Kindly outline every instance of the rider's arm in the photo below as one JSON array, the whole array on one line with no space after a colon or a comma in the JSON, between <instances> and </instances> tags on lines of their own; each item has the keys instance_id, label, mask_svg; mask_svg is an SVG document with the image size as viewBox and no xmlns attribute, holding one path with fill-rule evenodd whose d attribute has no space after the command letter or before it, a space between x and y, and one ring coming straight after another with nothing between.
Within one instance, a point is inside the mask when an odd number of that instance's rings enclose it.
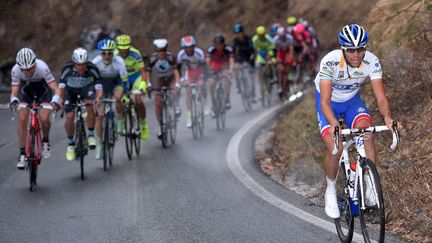
<instances>
[{"instance_id":1,"label":"rider's arm","mask_svg":"<svg viewBox=\"0 0 432 243\"><path fill-rule=\"evenodd\" d=\"M331 130L330 135L333 139L334 138L334 134L333 133L334 127L338 126L339 124L338 120L335 117L334 112L331 106L332 86L332 81L330 80L321 79L320 82L320 103L321 109L326 119L330 124L331 126Z\"/></svg>"}]
</instances>

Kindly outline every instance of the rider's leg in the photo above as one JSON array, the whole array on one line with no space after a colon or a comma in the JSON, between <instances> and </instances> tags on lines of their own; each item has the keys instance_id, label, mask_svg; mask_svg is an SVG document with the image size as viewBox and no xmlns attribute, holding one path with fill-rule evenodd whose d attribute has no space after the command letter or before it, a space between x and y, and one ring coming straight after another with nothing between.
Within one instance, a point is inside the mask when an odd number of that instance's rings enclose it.
<instances>
[{"instance_id":1,"label":"rider's leg","mask_svg":"<svg viewBox=\"0 0 432 243\"><path fill-rule=\"evenodd\" d=\"M51 125L50 117L51 113L51 110L49 109L41 109L40 112L39 116L42 130L42 141L47 142L49 141L49 133Z\"/></svg>"},{"instance_id":2,"label":"rider's leg","mask_svg":"<svg viewBox=\"0 0 432 243\"><path fill-rule=\"evenodd\" d=\"M20 148L24 149L25 148L26 134L27 129L26 128L28 121L29 112L27 109L23 108L22 108L18 110L19 115L18 134Z\"/></svg>"}]
</instances>

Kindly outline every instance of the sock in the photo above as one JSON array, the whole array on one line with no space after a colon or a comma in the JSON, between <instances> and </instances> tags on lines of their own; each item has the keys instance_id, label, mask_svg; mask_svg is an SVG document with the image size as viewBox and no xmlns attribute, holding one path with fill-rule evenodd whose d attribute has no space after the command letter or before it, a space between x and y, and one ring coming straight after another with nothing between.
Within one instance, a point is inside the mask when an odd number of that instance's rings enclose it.
<instances>
[{"instance_id":1,"label":"sock","mask_svg":"<svg viewBox=\"0 0 432 243\"><path fill-rule=\"evenodd\" d=\"M75 144L73 138L73 136L68 137L70 136L67 137L67 142L69 146L74 146Z\"/></svg>"},{"instance_id":2,"label":"sock","mask_svg":"<svg viewBox=\"0 0 432 243\"><path fill-rule=\"evenodd\" d=\"M335 179L331 179L326 176L327 187L326 192L331 192L335 193L336 191L335 184L336 186L336 181Z\"/></svg>"},{"instance_id":3,"label":"sock","mask_svg":"<svg viewBox=\"0 0 432 243\"><path fill-rule=\"evenodd\" d=\"M94 137L94 128L88 128L88 136L90 137Z\"/></svg>"},{"instance_id":4,"label":"sock","mask_svg":"<svg viewBox=\"0 0 432 243\"><path fill-rule=\"evenodd\" d=\"M20 151L20 155L25 155L25 148L23 147L19 149Z\"/></svg>"},{"instance_id":5,"label":"sock","mask_svg":"<svg viewBox=\"0 0 432 243\"><path fill-rule=\"evenodd\" d=\"M49 143L49 139L44 137L43 139L42 137L42 143Z\"/></svg>"},{"instance_id":6,"label":"sock","mask_svg":"<svg viewBox=\"0 0 432 243\"><path fill-rule=\"evenodd\" d=\"M187 112L187 117L190 118L191 118L191 111L189 109Z\"/></svg>"}]
</instances>

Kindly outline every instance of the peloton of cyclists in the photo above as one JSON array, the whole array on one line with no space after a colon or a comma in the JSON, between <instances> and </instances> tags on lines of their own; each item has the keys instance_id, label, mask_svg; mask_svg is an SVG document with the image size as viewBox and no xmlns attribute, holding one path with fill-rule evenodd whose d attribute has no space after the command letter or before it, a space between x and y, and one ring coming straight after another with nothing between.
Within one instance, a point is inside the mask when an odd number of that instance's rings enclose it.
<instances>
[{"instance_id":1,"label":"peloton of cyclists","mask_svg":"<svg viewBox=\"0 0 432 243\"><path fill-rule=\"evenodd\" d=\"M26 127L28 122L29 110L24 107L33 103L35 96L37 97L37 101L42 107L39 113L39 117L42 130L42 157L49 158L51 154L50 150L49 133L51 125L50 116L52 108L51 103L56 110L60 102L59 91L57 83L48 66L43 60L37 58L33 50L26 48L21 48L17 54L16 59L16 63L13 67L11 73L11 84L10 107L13 111L18 108L19 116L18 132L19 144L19 156L17 164L17 169L25 169L26 165L25 156Z\"/></svg>"},{"instance_id":2,"label":"peloton of cyclists","mask_svg":"<svg viewBox=\"0 0 432 243\"><path fill-rule=\"evenodd\" d=\"M101 101L103 95L102 90L102 86L99 82L100 78L100 74L98 68L88 60L88 51L80 46L73 51L71 61L63 67L59 83L61 101L64 100L64 110L66 113L65 129L68 143L66 154L66 159L70 161L75 159L74 125L75 112L73 105L79 102L77 99L78 94L86 104L87 108L87 114L88 144L90 149L95 149L97 142L95 138L95 130L94 132L96 118L95 109Z\"/></svg>"},{"instance_id":3,"label":"peloton of cyclists","mask_svg":"<svg viewBox=\"0 0 432 243\"><path fill-rule=\"evenodd\" d=\"M179 72L183 66L185 70L183 77L181 79L183 85L187 86L186 91L186 98L185 102L187 113L187 128L192 128L191 111L191 106L192 88L187 84L195 83L199 84L201 88L201 93L205 95L205 85L203 77L204 73L205 59L205 55L202 49L196 47L196 39L192 35L187 35L181 38L181 44L182 50L178 53L177 58L177 63Z\"/></svg>"}]
</instances>

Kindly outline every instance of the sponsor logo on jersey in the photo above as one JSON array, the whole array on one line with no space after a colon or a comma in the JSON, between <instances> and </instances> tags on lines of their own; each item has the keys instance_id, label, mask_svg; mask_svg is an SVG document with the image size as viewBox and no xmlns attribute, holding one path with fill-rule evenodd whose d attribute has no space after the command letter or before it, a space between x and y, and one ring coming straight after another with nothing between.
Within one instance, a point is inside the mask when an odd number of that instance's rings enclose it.
<instances>
[{"instance_id":1,"label":"sponsor logo on jersey","mask_svg":"<svg viewBox=\"0 0 432 243\"><path fill-rule=\"evenodd\" d=\"M340 79L344 77L344 71L339 71L338 78Z\"/></svg>"},{"instance_id":2,"label":"sponsor logo on jersey","mask_svg":"<svg viewBox=\"0 0 432 243\"><path fill-rule=\"evenodd\" d=\"M382 71L382 70L380 67L379 69L375 69L372 73L381 73Z\"/></svg>"},{"instance_id":3,"label":"sponsor logo on jersey","mask_svg":"<svg viewBox=\"0 0 432 243\"><path fill-rule=\"evenodd\" d=\"M367 112L365 111L367 110L363 107L359 107L361 108L358 108L358 112L361 113Z\"/></svg>"},{"instance_id":4,"label":"sponsor logo on jersey","mask_svg":"<svg viewBox=\"0 0 432 243\"><path fill-rule=\"evenodd\" d=\"M380 64L379 63L375 63L375 67L379 68L380 66Z\"/></svg>"},{"instance_id":5,"label":"sponsor logo on jersey","mask_svg":"<svg viewBox=\"0 0 432 243\"><path fill-rule=\"evenodd\" d=\"M355 83L351 85L334 84L331 86L335 89L342 90L357 90L360 86L360 84L359 83Z\"/></svg>"},{"instance_id":6,"label":"sponsor logo on jersey","mask_svg":"<svg viewBox=\"0 0 432 243\"><path fill-rule=\"evenodd\" d=\"M336 66L341 62L337 61L327 61L325 64L325 65L330 66Z\"/></svg>"},{"instance_id":7,"label":"sponsor logo on jersey","mask_svg":"<svg viewBox=\"0 0 432 243\"><path fill-rule=\"evenodd\" d=\"M362 72L356 71L352 74L355 76L362 76L365 74Z\"/></svg>"},{"instance_id":8,"label":"sponsor logo on jersey","mask_svg":"<svg viewBox=\"0 0 432 243\"><path fill-rule=\"evenodd\" d=\"M365 60L362 61L367 65L368 65L370 64L371 63Z\"/></svg>"}]
</instances>

